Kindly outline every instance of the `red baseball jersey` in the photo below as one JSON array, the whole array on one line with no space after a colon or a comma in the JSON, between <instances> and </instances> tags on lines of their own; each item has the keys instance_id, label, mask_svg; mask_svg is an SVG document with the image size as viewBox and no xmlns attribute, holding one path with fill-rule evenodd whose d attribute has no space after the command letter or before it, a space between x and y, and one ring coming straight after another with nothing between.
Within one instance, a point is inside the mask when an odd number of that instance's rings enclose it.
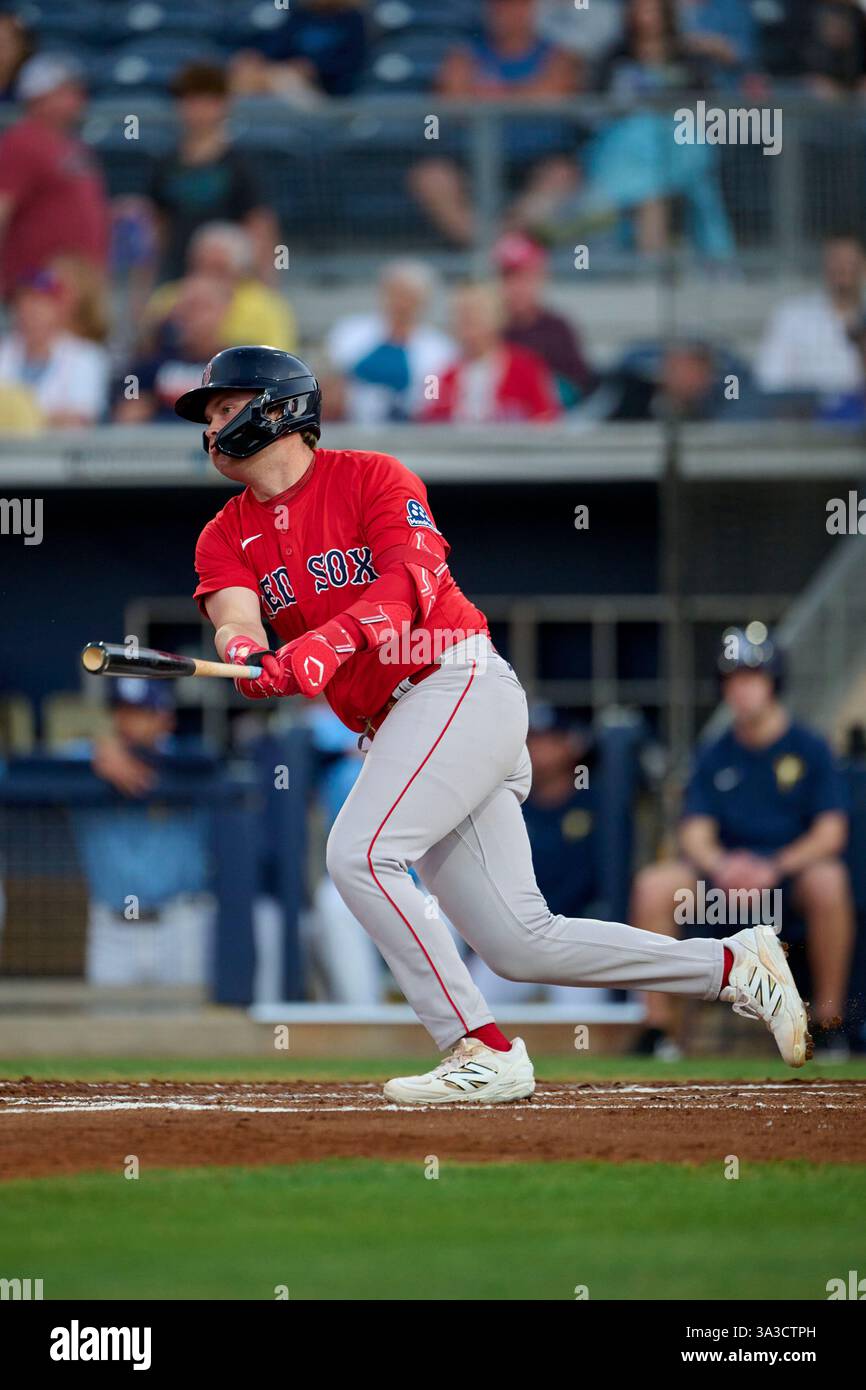
<instances>
[{"instance_id":1,"label":"red baseball jersey","mask_svg":"<svg viewBox=\"0 0 866 1390\"><path fill-rule=\"evenodd\" d=\"M429 509L424 483L392 456L361 451L317 449L307 472L295 485L262 504L248 487L230 500L202 532L196 548L197 587L194 594L202 610L204 597L227 587L247 587L259 595L262 617L283 644L345 612L380 576L376 560L410 543L420 527L439 534ZM485 615L466 598L446 568L428 619L413 629L406 662L384 661L382 650L360 651L345 662L325 688L326 699L343 723L359 733L384 706L397 683L429 663L431 648L435 653L473 633L489 634ZM415 640L421 629L429 633L429 640Z\"/></svg>"}]
</instances>

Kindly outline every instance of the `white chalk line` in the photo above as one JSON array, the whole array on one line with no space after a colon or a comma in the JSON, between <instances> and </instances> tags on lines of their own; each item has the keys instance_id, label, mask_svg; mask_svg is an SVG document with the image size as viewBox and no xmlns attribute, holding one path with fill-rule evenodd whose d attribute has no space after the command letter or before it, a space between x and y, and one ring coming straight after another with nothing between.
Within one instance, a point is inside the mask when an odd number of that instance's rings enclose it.
<instances>
[{"instance_id":1,"label":"white chalk line","mask_svg":"<svg viewBox=\"0 0 866 1390\"><path fill-rule=\"evenodd\" d=\"M425 1105L386 1104L376 1083L356 1083L350 1090L372 1092L367 1104L346 1103L350 1091L305 1088L304 1094L290 1092L278 1101L272 1092L250 1083L214 1083L214 1088L179 1096L140 1096L141 1089L151 1083L124 1083L110 1094L92 1097L60 1095L0 1098L0 1115L90 1114L141 1111L275 1115L294 1114L420 1112L492 1108L481 1101L443 1102ZM515 1104L520 1113L549 1111L614 1113L633 1109L632 1098L641 1097L640 1109L677 1113L684 1108L702 1110L766 1110L781 1114L803 1110L803 1100L807 1098L813 1111L849 1110L846 1101L866 1099L866 1088L845 1088L833 1083L816 1083L799 1090L790 1083L704 1083L650 1086L634 1083L607 1086L578 1083L568 1091L538 1089L533 1100ZM221 1091L248 1093L250 1102L225 1100ZM799 1103L779 1104L779 1091ZM251 1103L255 1097L268 1099L268 1104ZM760 1099L762 1095L773 1096L772 1104ZM132 1089L140 1092L136 1099L127 1092ZM89 1089L106 1083L85 1083ZM834 1099L824 1098L828 1090Z\"/></svg>"}]
</instances>

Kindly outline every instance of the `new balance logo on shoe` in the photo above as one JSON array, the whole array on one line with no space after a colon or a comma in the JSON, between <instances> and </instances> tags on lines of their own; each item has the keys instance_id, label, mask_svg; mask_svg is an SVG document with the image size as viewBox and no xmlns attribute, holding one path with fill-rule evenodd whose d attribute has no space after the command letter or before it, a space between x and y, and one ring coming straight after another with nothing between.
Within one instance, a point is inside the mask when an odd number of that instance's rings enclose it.
<instances>
[{"instance_id":1,"label":"new balance logo on shoe","mask_svg":"<svg viewBox=\"0 0 866 1390\"><path fill-rule=\"evenodd\" d=\"M756 966L748 983L757 1004L763 1007L765 1006L764 993L766 987L766 1008L772 1016L777 1012L782 1002L782 994L780 985ZM753 984L757 975L757 985Z\"/></svg>"},{"instance_id":2,"label":"new balance logo on shoe","mask_svg":"<svg viewBox=\"0 0 866 1390\"><path fill-rule=\"evenodd\" d=\"M496 1076L496 1071L476 1062L468 1062L457 1070L447 1073L443 1079L445 1083L461 1090L473 1089L485 1084Z\"/></svg>"}]
</instances>

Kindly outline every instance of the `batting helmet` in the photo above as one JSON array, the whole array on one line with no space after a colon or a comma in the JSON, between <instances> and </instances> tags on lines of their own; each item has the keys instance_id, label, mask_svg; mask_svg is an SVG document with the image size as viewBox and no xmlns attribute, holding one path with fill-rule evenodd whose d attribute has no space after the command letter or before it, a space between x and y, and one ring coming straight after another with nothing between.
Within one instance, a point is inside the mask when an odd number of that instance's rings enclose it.
<instances>
[{"instance_id":1,"label":"batting helmet","mask_svg":"<svg viewBox=\"0 0 866 1390\"><path fill-rule=\"evenodd\" d=\"M175 404L175 412L183 419L206 424L205 408L212 397L220 393L234 391L252 391L257 394L226 424L216 437L216 446L223 454L236 459L247 459L285 435L307 429L318 439L320 435L321 395L319 384L310 368L296 356L268 346L239 346L220 351L204 368L201 386L182 395ZM207 437L203 434L203 447L208 451ZM269 413L281 407L275 418Z\"/></svg>"},{"instance_id":2,"label":"batting helmet","mask_svg":"<svg viewBox=\"0 0 866 1390\"><path fill-rule=\"evenodd\" d=\"M781 651L770 635L766 626L761 622L755 621L749 623L744 629L732 627L724 631L718 663L719 674L723 678L737 671L762 671L771 677L777 690L781 687L784 677L784 663Z\"/></svg>"}]
</instances>

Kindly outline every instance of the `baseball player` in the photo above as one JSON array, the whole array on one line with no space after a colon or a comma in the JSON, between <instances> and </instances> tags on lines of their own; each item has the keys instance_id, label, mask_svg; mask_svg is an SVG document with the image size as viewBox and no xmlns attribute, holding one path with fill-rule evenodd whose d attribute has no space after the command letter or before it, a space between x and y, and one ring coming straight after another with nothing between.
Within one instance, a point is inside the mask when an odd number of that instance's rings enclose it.
<instances>
[{"instance_id":1,"label":"baseball player","mask_svg":"<svg viewBox=\"0 0 866 1390\"><path fill-rule=\"evenodd\" d=\"M526 698L516 673L492 646L485 617L460 590L448 568L449 545L434 523L423 483L389 454L319 448L321 392L307 364L268 346L225 349L206 366L200 387L179 397L177 414L204 425L203 445L220 474L244 486L203 530L196 550L197 600L215 627L215 646L225 662L262 665L261 678L236 682L248 699L324 695L341 721L364 738L365 763L330 832L326 864L339 893L376 943L409 1002L445 1057L427 1074L390 1080L385 1098L400 1104L511 1101L531 1096L534 1070L523 1041L504 1037L456 949L438 908L497 975L522 981L663 991L722 1001L768 1025L787 1064L801 1066L809 1054L808 1020L780 945L771 928L751 927L725 939L678 940L617 923L552 914L536 885L521 807L530 787ZM414 865L428 893L419 892L407 869ZM270 652L266 624L281 644Z\"/></svg>"}]
</instances>

